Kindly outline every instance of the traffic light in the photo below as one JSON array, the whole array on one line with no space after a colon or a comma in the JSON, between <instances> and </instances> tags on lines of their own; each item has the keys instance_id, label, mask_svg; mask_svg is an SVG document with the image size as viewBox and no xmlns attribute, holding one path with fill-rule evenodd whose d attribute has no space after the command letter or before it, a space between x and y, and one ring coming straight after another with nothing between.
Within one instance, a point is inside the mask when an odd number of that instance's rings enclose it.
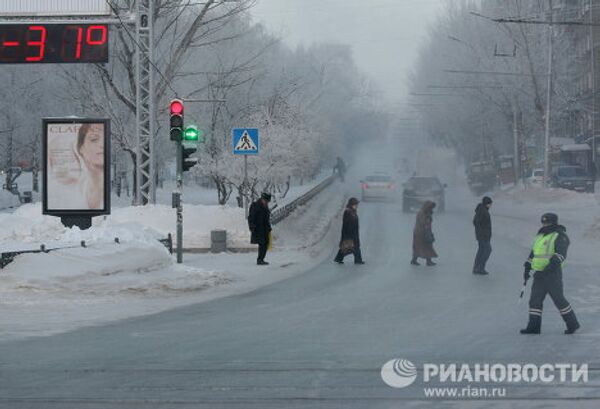
<instances>
[{"instance_id":1,"label":"traffic light","mask_svg":"<svg viewBox=\"0 0 600 409\"><path fill-rule=\"evenodd\" d=\"M206 130L198 128L196 125L188 125L184 131L183 138L184 142L197 143L199 142L204 143L206 140Z\"/></svg>"},{"instance_id":2,"label":"traffic light","mask_svg":"<svg viewBox=\"0 0 600 409\"><path fill-rule=\"evenodd\" d=\"M198 158L195 157L193 158L190 156L197 151L197 146L190 144L182 144L182 171L185 172L189 170L198 163Z\"/></svg>"},{"instance_id":3,"label":"traffic light","mask_svg":"<svg viewBox=\"0 0 600 409\"><path fill-rule=\"evenodd\" d=\"M170 137L171 141L180 142L183 138L184 110L184 106L182 101L178 99L173 99L170 104Z\"/></svg>"},{"instance_id":4,"label":"traffic light","mask_svg":"<svg viewBox=\"0 0 600 409\"><path fill-rule=\"evenodd\" d=\"M184 135L184 141L194 142L198 142L199 138L199 131L197 127L193 125L189 125L185 130Z\"/></svg>"}]
</instances>

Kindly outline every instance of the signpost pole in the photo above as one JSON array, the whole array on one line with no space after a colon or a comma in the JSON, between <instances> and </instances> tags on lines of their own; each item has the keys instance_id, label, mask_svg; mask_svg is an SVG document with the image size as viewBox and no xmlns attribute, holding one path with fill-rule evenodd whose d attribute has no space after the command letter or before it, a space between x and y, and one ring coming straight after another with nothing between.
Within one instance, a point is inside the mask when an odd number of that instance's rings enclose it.
<instances>
[{"instance_id":1,"label":"signpost pole","mask_svg":"<svg viewBox=\"0 0 600 409\"><path fill-rule=\"evenodd\" d=\"M245 218L248 219L249 211L248 212L249 202L249 195L250 193L248 183L248 157L244 155L244 183L243 181L244 187L243 191L244 193L244 198L243 196L245 214Z\"/></svg>"}]
</instances>

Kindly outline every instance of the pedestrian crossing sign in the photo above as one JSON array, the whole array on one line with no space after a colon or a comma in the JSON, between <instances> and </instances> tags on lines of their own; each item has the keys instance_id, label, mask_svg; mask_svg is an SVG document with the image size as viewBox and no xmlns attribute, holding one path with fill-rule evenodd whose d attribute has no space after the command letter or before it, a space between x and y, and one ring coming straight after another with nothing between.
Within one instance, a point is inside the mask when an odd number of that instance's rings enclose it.
<instances>
[{"instance_id":1,"label":"pedestrian crossing sign","mask_svg":"<svg viewBox=\"0 0 600 409\"><path fill-rule=\"evenodd\" d=\"M233 130L233 153L237 155L254 155L259 153L259 133L257 128L237 128Z\"/></svg>"}]
</instances>

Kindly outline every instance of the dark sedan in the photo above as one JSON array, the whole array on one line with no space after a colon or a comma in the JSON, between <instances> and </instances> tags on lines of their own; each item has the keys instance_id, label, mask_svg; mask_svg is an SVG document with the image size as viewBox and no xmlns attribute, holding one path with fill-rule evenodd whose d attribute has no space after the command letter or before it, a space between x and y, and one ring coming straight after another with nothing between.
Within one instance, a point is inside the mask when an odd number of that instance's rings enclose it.
<instances>
[{"instance_id":1,"label":"dark sedan","mask_svg":"<svg viewBox=\"0 0 600 409\"><path fill-rule=\"evenodd\" d=\"M403 186L403 211L408 212L414 209L419 209L425 201L430 200L436 203L438 211L444 211L445 207L445 189L446 185L442 184L437 177L425 177L413 176Z\"/></svg>"}]
</instances>

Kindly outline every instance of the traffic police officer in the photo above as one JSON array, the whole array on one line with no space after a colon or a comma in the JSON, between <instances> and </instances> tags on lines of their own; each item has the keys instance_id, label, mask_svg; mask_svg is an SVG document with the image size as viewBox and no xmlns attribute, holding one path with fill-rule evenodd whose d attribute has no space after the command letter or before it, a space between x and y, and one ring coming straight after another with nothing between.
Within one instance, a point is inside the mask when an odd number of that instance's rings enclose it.
<instances>
[{"instance_id":1,"label":"traffic police officer","mask_svg":"<svg viewBox=\"0 0 600 409\"><path fill-rule=\"evenodd\" d=\"M567 252L570 242L564 226L558 224L558 216L553 213L545 213L541 219L543 226L538 233L528 260L524 265L525 269L524 278L526 282L529 278L532 270L534 279L529 304L529 321L527 327L521 330L521 334L539 334L541 330L541 323L544 297L548 294L558 309L567 327L564 334L573 334L580 326L570 304L565 298L563 293L562 266L567 256Z\"/></svg>"}]
</instances>

